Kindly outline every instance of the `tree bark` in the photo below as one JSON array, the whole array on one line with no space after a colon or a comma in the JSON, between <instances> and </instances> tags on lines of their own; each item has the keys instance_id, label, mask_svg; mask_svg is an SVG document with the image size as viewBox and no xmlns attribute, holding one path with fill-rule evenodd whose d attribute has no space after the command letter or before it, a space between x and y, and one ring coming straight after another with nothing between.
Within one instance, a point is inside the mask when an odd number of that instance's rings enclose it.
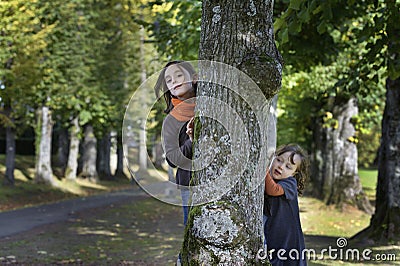
<instances>
[{"instance_id":1,"label":"tree bark","mask_svg":"<svg viewBox=\"0 0 400 266\"><path fill-rule=\"evenodd\" d=\"M14 186L15 182L14 172L15 168L15 164L16 146L15 137L16 135L15 130L12 119L11 118L12 109L8 100L6 102L4 107L5 115L10 122L9 123L5 123L6 135L6 151L5 149L6 157L6 167L5 178L4 183L10 185Z\"/></svg>"},{"instance_id":2,"label":"tree bark","mask_svg":"<svg viewBox=\"0 0 400 266\"><path fill-rule=\"evenodd\" d=\"M218 196L210 202L191 208L183 246L182 260L183 264L208 265L260 265L266 263L257 258L258 251L263 247L262 208L264 196L263 180L268 166L266 136L268 128L268 115L264 121L259 121L254 111L254 105L245 100L255 92L243 76L233 74L232 69L225 69L217 64L200 66L199 78L209 77L224 81L227 86L221 86L212 82L199 82L197 94L196 109L200 117L195 124L195 137L194 158L205 158L194 163L197 170L193 177L193 184L197 186L206 186L204 190L196 190L193 194L192 201L194 205L214 195L208 193L208 188L215 191ZM273 1L210 1L204 0L203 5L200 51L199 59L221 62L239 69L254 81L265 99L264 106L255 107L267 114L270 106L269 101L280 90L282 62L274 42L272 17ZM247 160L241 160L240 154L248 154ZM208 182L219 184L207 188ZM218 119L226 120L226 124L220 123ZM233 87L240 88L239 91L232 91ZM239 161L234 160L239 153ZM225 103L229 108L222 108ZM206 167L201 165L207 161ZM202 97L209 99L202 101ZM209 117L201 115L206 113ZM232 115L237 115L233 120ZM223 103L218 109L219 103ZM237 133L239 138L235 140Z\"/></svg>"},{"instance_id":3,"label":"tree bark","mask_svg":"<svg viewBox=\"0 0 400 266\"><path fill-rule=\"evenodd\" d=\"M96 168L97 150L97 140L94 134L92 125L89 124L85 126L84 134L83 149L82 164L83 164L82 168L82 172L80 173L80 177L86 178L90 180L90 181L97 182L98 180L98 176Z\"/></svg>"},{"instance_id":4,"label":"tree bark","mask_svg":"<svg viewBox=\"0 0 400 266\"><path fill-rule=\"evenodd\" d=\"M125 165L124 162L124 156L123 149L122 136L120 132L117 135L117 165L116 170L114 176L117 177L126 177L124 170Z\"/></svg>"},{"instance_id":5,"label":"tree bark","mask_svg":"<svg viewBox=\"0 0 400 266\"><path fill-rule=\"evenodd\" d=\"M399 65L400 53L400 26L399 22L400 18L400 2L392 0L387 2L388 17L386 30L388 42L388 48L386 60L388 69L389 76L386 81L386 102L382 122L382 130L381 145L379 151L378 181L376 199L375 212L371 219L369 227L354 237L363 241L365 238L387 244L400 243L400 111L400 69Z\"/></svg>"},{"instance_id":6,"label":"tree bark","mask_svg":"<svg viewBox=\"0 0 400 266\"><path fill-rule=\"evenodd\" d=\"M104 134L98 145L97 162L97 171L101 179L109 180L112 179L111 169L110 165L111 147L111 143L110 134L109 132Z\"/></svg>"},{"instance_id":7,"label":"tree bark","mask_svg":"<svg viewBox=\"0 0 400 266\"><path fill-rule=\"evenodd\" d=\"M333 147L335 161L334 166L334 180L330 195L327 204L335 204L341 207L345 207L345 204L355 205L360 209L368 213L372 213L373 211L368 199L366 195L363 191L358 173L358 162L357 164L358 155L356 143L357 139L355 126L352 121L353 117L358 115L358 108L356 98L352 98L342 107L337 105L334 109L334 115L337 115L339 128L334 131L333 142L334 140L334 149Z\"/></svg>"},{"instance_id":8,"label":"tree bark","mask_svg":"<svg viewBox=\"0 0 400 266\"><path fill-rule=\"evenodd\" d=\"M141 120L139 136L140 141L139 148L139 170L147 170L147 163L148 157L146 141L146 121L145 118L142 122ZM146 81L147 77L145 61L144 39L145 35L144 29L143 25L140 30L140 54L141 62L140 66L141 70L141 80L142 84ZM144 101L145 103L145 99L141 99Z\"/></svg>"},{"instance_id":9,"label":"tree bark","mask_svg":"<svg viewBox=\"0 0 400 266\"><path fill-rule=\"evenodd\" d=\"M278 94L272 98L271 106L269 111L268 130L267 137L268 135L268 147L271 148L275 150L277 143L277 108L278 98Z\"/></svg>"},{"instance_id":10,"label":"tree bark","mask_svg":"<svg viewBox=\"0 0 400 266\"><path fill-rule=\"evenodd\" d=\"M72 121L72 125L70 129L70 139L69 152L66 170L65 175L68 180L76 180L78 164L79 146L80 142L79 135L81 129L80 128L79 121L78 117L75 117Z\"/></svg>"},{"instance_id":11,"label":"tree bark","mask_svg":"<svg viewBox=\"0 0 400 266\"><path fill-rule=\"evenodd\" d=\"M372 213L373 209L367 197L363 191L358 173L358 167L357 160L358 156L356 144L357 140L355 127L352 118L358 115L358 109L356 99L354 97L344 101L340 99L333 103L332 117L326 115L323 122L315 124L314 132L316 132L314 140L314 148L311 179L313 194L328 204L336 205L338 208L342 209L349 205L355 206L368 213Z\"/></svg>"},{"instance_id":12,"label":"tree bark","mask_svg":"<svg viewBox=\"0 0 400 266\"><path fill-rule=\"evenodd\" d=\"M37 112L38 122L39 135L35 135L39 140L39 145L37 146L38 150L36 151L37 155L36 162L36 173L35 178L37 182L42 182L54 185L55 183L53 178L53 174L51 164L51 156L52 130L53 126L52 117L50 109L46 106L42 106Z\"/></svg>"},{"instance_id":13,"label":"tree bark","mask_svg":"<svg viewBox=\"0 0 400 266\"><path fill-rule=\"evenodd\" d=\"M153 163L155 167L155 168L160 169L162 168L162 165L165 160L165 159L163 156L163 149L161 141L154 140L153 143L153 149L152 147L153 153Z\"/></svg>"},{"instance_id":14,"label":"tree bark","mask_svg":"<svg viewBox=\"0 0 400 266\"><path fill-rule=\"evenodd\" d=\"M371 219L369 227L353 237L364 242L364 238L383 243L400 243L400 151L400 78L395 80L387 79L386 86L387 91L386 96L386 103L382 123L382 131L381 144L379 156L378 180L377 187L375 212Z\"/></svg>"},{"instance_id":15,"label":"tree bark","mask_svg":"<svg viewBox=\"0 0 400 266\"><path fill-rule=\"evenodd\" d=\"M68 135L68 129L66 128L60 128L60 130L58 130L58 138L57 157L57 166L61 168L60 176L65 176L65 172L68 160L68 148L69 144Z\"/></svg>"},{"instance_id":16,"label":"tree bark","mask_svg":"<svg viewBox=\"0 0 400 266\"><path fill-rule=\"evenodd\" d=\"M11 126L6 126L6 165L5 180L7 184L14 186L15 182L14 172L15 168L16 145L15 138L16 134L15 129Z\"/></svg>"},{"instance_id":17,"label":"tree bark","mask_svg":"<svg viewBox=\"0 0 400 266\"><path fill-rule=\"evenodd\" d=\"M143 171L147 170L147 163L148 157L146 141L146 122L145 120L141 122L139 134L140 141L139 146L139 170L143 170Z\"/></svg>"}]
</instances>

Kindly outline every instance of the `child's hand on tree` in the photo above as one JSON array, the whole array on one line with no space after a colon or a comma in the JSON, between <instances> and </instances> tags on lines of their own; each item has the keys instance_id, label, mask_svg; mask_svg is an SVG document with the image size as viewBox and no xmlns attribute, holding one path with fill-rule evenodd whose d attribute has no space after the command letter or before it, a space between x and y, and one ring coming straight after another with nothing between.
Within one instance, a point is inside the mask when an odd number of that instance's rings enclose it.
<instances>
[{"instance_id":1,"label":"child's hand on tree","mask_svg":"<svg viewBox=\"0 0 400 266\"><path fill-rule=\"evenodd\" d=\"M192 117L189 121L187 125L186 133L189 137L191 141L193 141L193 137L194 123L194 117Z\"/></svg>"}]
</instances>

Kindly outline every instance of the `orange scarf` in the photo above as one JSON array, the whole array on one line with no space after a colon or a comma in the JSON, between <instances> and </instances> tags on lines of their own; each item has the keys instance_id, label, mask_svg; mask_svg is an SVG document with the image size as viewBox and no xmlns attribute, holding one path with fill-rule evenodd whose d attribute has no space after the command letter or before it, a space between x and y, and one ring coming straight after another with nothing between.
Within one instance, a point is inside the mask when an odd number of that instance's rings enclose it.
<instances>
[{"instance_id":1,"label":"orange scarf","mask_svg":"<svg viewBox=\"0 0 400 266\"><path fill-rule=\"evenodd\" d=\"M174 107L170 112L171 115L179 121L184 122L189 121L194 115L195 102L191 100L182 101L182 100L176 98L172 98L172 103Z\"/></svg>"}]
</instances>

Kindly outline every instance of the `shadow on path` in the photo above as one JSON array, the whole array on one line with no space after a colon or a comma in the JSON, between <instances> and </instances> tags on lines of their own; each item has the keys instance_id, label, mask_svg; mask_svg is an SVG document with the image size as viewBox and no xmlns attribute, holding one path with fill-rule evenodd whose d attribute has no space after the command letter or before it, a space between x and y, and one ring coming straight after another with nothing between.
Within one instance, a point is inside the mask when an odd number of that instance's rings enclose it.
<instances>
[{"instance_id":1,"label":"shadow on path","mask_svg":"<svg viewBox=\"0 0 400 266\"><path fill-rule=\"evenodd\" d=\"M1 212L0 215L0 238L1 238L22 232L30 230L38 226L66 220L76 212L87 209L109 205L129 198L133 198L139 196L148 195L142 190L135 187L134 188L126 190L87 197L80 198L62 201L55 203L47 204L31 207L11 211Z\"/></svg>"}]
</instances>

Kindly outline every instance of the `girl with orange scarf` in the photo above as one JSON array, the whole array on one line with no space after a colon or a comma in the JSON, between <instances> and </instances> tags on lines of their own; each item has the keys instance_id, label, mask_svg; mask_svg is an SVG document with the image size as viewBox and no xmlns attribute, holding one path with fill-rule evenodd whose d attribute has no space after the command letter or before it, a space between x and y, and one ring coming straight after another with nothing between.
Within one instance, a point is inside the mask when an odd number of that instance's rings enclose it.
<instances>
[{"instance_id":1,"label":"girl with orange scarf","mask_svg":"<svg viewBox=\"0 0 400 266\"><path fill-rule=\"evenodd\" d=\"M181 61L172 61L167 64L161 72L155 86L155 91L158 97L162 91L167 107L164 111L167 115L163 123L162 134L164 151L166 155L166 159L169 165L173 167L177 167L176 176L176 182L181 191L184 220L186 226L189 209L189 184L191 176L192 158L192 148L193 122L197 82L197 75L193 67L189 62Z\"/></svg>"}]
</instances>

